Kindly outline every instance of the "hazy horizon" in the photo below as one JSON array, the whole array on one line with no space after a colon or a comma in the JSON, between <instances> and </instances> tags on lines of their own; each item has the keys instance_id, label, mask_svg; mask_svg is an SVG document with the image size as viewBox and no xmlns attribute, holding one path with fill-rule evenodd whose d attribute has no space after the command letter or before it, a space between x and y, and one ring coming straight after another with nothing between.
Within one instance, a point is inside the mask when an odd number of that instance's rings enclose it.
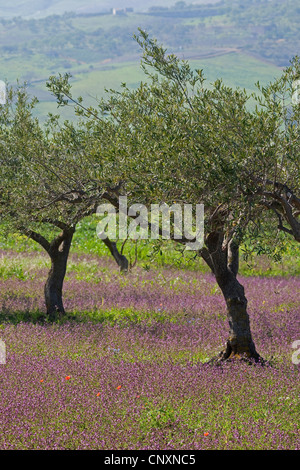
<instances>
[{"instance_id":1,"label":"hazy horizon","mask_svg":"<svg viewBox=\"0 0 300 470\"><path fill-rule=\"evenodd\" d=\"M147 11L149 7L156 6L163 6L168 7L176 4L178 0L143 0L142 2L138 0L98 0L97 2L93 1L71 0L44 0L40 1L30 0L17 0L12 3L8 3L4 0L0 0L0 18L12 18L20 16L27 18L40 18L56 14L60 15L66 12L72 12L80 14L89 13L94 13L107 11L113 8L134 8L135 11ZM195 1L186 1L185 4L211 4L216 3L220 0L199 0Z\"/></svg>"}]
</instances>

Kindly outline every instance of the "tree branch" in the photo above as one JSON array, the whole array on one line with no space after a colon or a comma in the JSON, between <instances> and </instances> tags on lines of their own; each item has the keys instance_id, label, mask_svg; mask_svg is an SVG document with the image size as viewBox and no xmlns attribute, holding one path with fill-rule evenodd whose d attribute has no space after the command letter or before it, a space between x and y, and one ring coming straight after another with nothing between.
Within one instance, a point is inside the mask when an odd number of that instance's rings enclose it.
<instances>
[{"instance_id":1,"label":"tree branch","mask_svg":"<svg viewBox=\"0 0 300 470\"><path fill-rule=\"evenodd\" d=\"M29 238L38 243L45 249L48 254L50 254L51 246L47 239L40 234L32 230L22 229L20 229L21 232L25 234Z\"/></svg>"}]
</instances>

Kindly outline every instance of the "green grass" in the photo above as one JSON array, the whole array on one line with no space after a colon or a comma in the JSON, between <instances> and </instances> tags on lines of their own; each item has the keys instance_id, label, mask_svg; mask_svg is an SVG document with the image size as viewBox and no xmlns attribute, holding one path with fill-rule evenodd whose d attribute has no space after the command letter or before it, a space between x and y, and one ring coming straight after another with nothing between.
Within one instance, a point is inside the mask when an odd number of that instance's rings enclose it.
<instances>
[{"instance_id":1,"label":"green grass","mask_svg":"<svg viewBox=\"0 0 300 470\"><path fill-rule=\"evenodd\" d=\"M208 272L208 266L194 252L184 251L182 246L169 241L164 241L162 245L153 245L150 240L141 240L137 242L129 240L124 244L123 251L132 266L136 264L147 270L168 266L173 266L177 268ZM48 260L41 256L43 249L37 244L26 237L18 234L12 234L6 235L0 231L0 250L10 250L20 253L20 259L8 258L4 254L0 260L0 271L3 277L13 274L20 278L28 278L33 275L35 268L41 269L48 267ZM242 246L241 253L240 274L247 276L296 276L300 274L300 249L299 244L291 240L287 243L285 253L280 261L276 261L265 255L258 256L254 255L246 260ZM96 217L89 217L78 224L72 243L71 254L90 255L98 257L111 257L109 250L97 236L96 229L98 221ZM88 261L77 261L73 263L70 259L69 266L75 272L78 279L86 278L93 282L98 282L98 276L99 268L96 263ZM36 252L34 257L21 257L22 252ZM119 240L118 247L121 252L123 242Z\"/></svg>"},{"instance_id":2,"label":"green grass","mask_svg":"<svg viewBox=\"0 0 300 470\"><path fill-rule=\"evenodd\" d=\"M124 253L133 264L135 260L136 252L138 261L146 270L154 268L157 266L175 266L184 269L192 269L207 272L208 269L206 265L194 252L184 251L181 245L167 241L160 247L153 246L150 240L139 240L137 244L129 239L124 246ZM286 248L286 252L282 259L277 262L266 256L253 256L246 261L241 250L241 260L240 273L244 275L251 276L255 275L262 276L300 275L300 249L299 244L291 240ZM109 255L108 248L97 238L96 231L97 219L89 218L82 222L78 227L74 237L72 251L80 253L91 253L99 256L103 256ZM122 245L119 241L119 250Z\"/></svg>"}]
</instances>

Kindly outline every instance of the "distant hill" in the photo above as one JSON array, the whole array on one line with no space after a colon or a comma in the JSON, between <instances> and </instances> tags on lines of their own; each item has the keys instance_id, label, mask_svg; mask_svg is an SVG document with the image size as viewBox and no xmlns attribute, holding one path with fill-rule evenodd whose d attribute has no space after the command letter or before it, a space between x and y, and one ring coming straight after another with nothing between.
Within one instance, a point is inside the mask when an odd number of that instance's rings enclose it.
<instances>
[{"instance_id":1,"label":"distant hill","mask_svg":"<svg viewBox=\"0 0 300 470\"><path fill-rule=\"evenodd\" d=\"M99 0L95 1L85 0L86 1L78 0L15 0L12 2L7 2L7 0L0 0L0 17L9 18L20 16L27 18L40 18L52 15L59 15L68 12L74 12L79 14L86 13L93 13L110 10L112 8L125 8L129 7L134 8L135 11L146 11L151 7L156 6L169 7L175 4L177 0ZM197 0L197 4L214 3L220 0Z\"/></svg>"},{"instance_id":2,"label":"distant hill","mask_svg":"<svg viewBox=\"0 0 300 470\"><path fill-rule=\"evenodd\" d=\"M191 61L195 67L203 68L210 81L222 77L231 86L242 86L251 91L257 81L264 83L274 79L295 55L300 55L300 6L293 0L224 0L208 4L197 0L192 3L168 0L148 0L142 3L136 0L98 0L97 4L88 0L40 0L18 0L10 3L0 0L0 79L10 83L27 81L30 91L41 100L41 114L45 114L54 104L44 84L51 75L71 73L76 95L101 96L105 88L116 87L123 81L135 88L143 78L139 66L141 52L133 38L139 27L145 29L171 52ZM129 13L115 16L108 8L112 7L133 8ZM88 10L96 5L100 12ZM32 17L37 15L37 8L41 9L38 17ZM1 11L7 12L1 18ZM144 11L137 11L143 7Z\"/></svg>"}]
</instances>

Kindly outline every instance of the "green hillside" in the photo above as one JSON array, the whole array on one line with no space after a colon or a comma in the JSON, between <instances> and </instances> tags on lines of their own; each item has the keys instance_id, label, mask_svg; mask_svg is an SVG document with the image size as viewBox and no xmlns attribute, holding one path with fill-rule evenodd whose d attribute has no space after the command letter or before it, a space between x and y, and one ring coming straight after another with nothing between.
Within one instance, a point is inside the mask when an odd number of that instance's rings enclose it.
<instances>
[{"instance_id":1,"label":"green hillside","mask_svg":"<svg viewBox=\"0 0 300 470\"><path fill-rule=\"evenodd\" d=\"M74 86L74 94L85 96L89 100L102 95L105 87L117 88L122 81L133 87L143 78L139 65L140 51L132 37L139 27L145 29L171 52L191 61L195 67L203 68L208 82L222 77L227 84L253 90L255 82L267 83L279 74L281 70L300 49L300 36L299 23L300 9L295 2L274 0L225 0L207 5L200 2L193 4L182 2L175 3L161 0L157 3L149 0L143 3L144 13L137 10L137 1L126 2L127 7L133 6L134 10L119 16L111 13L74 13L83 2L71 1L17 2L12 6L0 0L0 61L1 79L13 84L18 80L27 81L30 92L38 97L40 101L38 112L42 118L49 111L55 110L55 104L46 89L45 84L50 75L67 72L71 73ZM45 17L23 19L21 15L37 13L37 3L42 14L69 10L73 12ZM12 18L4 17L16 8L20 16ZM103 10L109 2L98 1L97 6ZM84 2L85 9L92 3Z\"/></svg>"}]
</instances>

